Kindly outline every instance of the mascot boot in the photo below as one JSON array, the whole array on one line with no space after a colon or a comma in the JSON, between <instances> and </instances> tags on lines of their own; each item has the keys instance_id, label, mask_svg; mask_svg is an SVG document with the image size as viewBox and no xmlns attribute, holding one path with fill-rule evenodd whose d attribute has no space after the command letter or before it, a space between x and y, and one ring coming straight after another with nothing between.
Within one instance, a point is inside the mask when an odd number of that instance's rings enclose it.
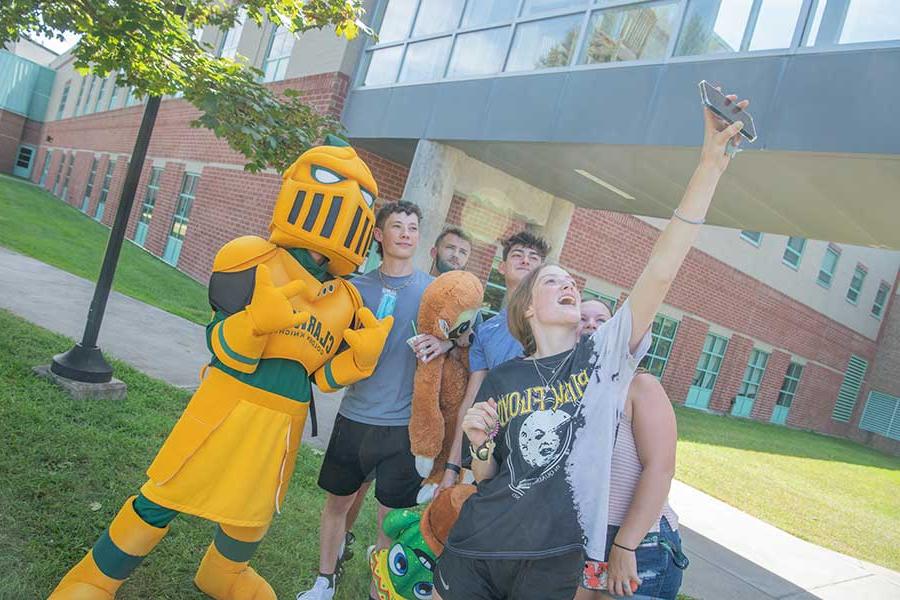
<instances>
[{"instance_id":1,"label":"mascot boot","mask_svg":"<svg viewBox=\"0 0 900 600\"><path fill-rule=\"evenodd\" d=\"M204 593L217 600L275 600L276 596L271 586L255 570L248 566L249 561L267 530L267 527L253 528L236 527L220 524L213 542L209 547L201 563L194 580L195 585Z\"/></svg>"},{"instance_id":2,"label":"mascot boot","mask_svg":"<svg viewBox=\"0 0 900 600\"><path fill-rule=\"evenodd\" d=\"M113 600L117 590L148 553L158 544L168 531L170 527L158 528L147 523L134 511L133 503L136 497L131 497L125 503L108 528L84 558L67 574L50 595L49 600Z\"/></svg>"}]
</instances>

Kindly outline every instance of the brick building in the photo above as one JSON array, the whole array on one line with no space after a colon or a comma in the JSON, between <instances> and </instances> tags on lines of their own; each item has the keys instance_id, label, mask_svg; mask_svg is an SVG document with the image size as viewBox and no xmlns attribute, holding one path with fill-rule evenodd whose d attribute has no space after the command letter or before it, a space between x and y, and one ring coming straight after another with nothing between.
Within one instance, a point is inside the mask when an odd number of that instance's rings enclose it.
<instances>
[{"instance_id":1,"label":"brick building","mask_svg":"<svg viewBox=\"0 0 900 600\"><path fill-rule=\"evenodd\" d=\"M553 257L576 276L586 293L620 303L633 285L663 224L691 171L697 139L658 141L613 120L596 127L585 118L565 140L543 123L546 116L561 128L577 98L537 96L530 91L585 84L578 77L612 77L639 69L628 60L654 61L653 48L661 47L661 82L669 59L686 53L731 52L744 64L768 59L752 52L756 23L747 22L742 43L691 50L667 6L693 15L694 3L684 0L655 3L651 8L623 0L618 8L593 11L576 3L524 0L517 12L503 15L507 4L395 0L369 3L373 22L380 27L380 41L345 41L324 30L295 38L270 24L260 27L248 20L227 32L206 29L201 37L216 54L241 57L262 70L273 87L299 89L316 109L343 116L350 138L373 170L383 202L406 198L423 206L425 246L447 223L462 226L476 238L469 269L487 283L485 310L498 310L504 291L496 269L499 238L525 228L542 233L553 245ZM899 211L856 222L854 232L844 226L849 217L838 209L809 211L815 201L831 207L828 184L784 203L788 184L774 176L740 187L725 182L706 228L679 275L654 326L654 342L646 365L660 378L673 401L697 408L850 438L892 453L900 452L900 312L895 305L900 252L856 245L864 240L887 247L900 247L879 228L884 220L897 222ZM199 281L207 282L215 252L226 241L249 232L265 236L270 210L280 184L278 173L245 174L240 156L206 130L188 127L198 112L184 100L169 97L161 105L126 237ZM4 102L0 114L0 169L12 173L24 147L29 158L16 171L95 219L111 224L143 109L141 100L109 79L78 76L67 53L50 62L50 76L35 63L31 97ZM746 168L777 168L753 162L763 155L791 165L797 180L812 181L811 172L837 168L810 148L810 153L744 153L734 167L734 181L746 182ZM555 26L579 18L588 24L573 39L563 64L552 49L534 61L544 42L526 43L529 35L551 40ZM635 56L619 55L615 69L589 67L598 42L617 35L620 53L629 47ZM871 171L866 184L876 191L882 160L863 153L852 158ZM806 33L785 42L786 50L812 42ZM492 107L503 94L513 94L505 113ZM842 50L839 33L833 33L833 48L824 42L822 52ZM6 52L2 69L26 60ZM567 179L559 165L568 160L577 175ZM506 76L521 61L530 64L522 75ZM480 49L475 57L458 41L464 38ZM798 29L815 15L797 13ZM616 163L640 149L639 161ZM427 267L427 246L416 260ZM633 26L646 25L638 42ZM618 17L620 24L613 28L604 17ZM542 4L557 6L542 17ZM547 161L546 168L534 168L533 160ZM473 96L485 110L472 109ZM491 68L493 52L503 54Z\"/></svg>"}]
</instances>

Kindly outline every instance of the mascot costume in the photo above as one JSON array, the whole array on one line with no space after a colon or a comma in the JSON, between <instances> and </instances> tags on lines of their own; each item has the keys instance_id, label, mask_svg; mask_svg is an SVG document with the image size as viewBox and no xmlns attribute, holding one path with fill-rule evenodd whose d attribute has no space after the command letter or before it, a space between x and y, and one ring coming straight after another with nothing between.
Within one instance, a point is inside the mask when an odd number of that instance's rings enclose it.
<instances>
[{"instance_id":1,"label":"mascot costume","mask_svg":"<svg viewBox=\"0 0 900 600\"><path fill-rule=\"evenodd\" d=\"M409 510L401 509L391 511L385 517L382 530L394 541L388 549L370 552L370 565L380 600L428 600L432 597L434 568L438 557L442 554L446 540L453 525L456 521L463 504L476 490L475 485L459 484L447 489L432 502L421 515Z\"/></svg>"},{"instance_id":2,"label":"mascot costume","mask_svg":"<svg viewBox=\"0 0 900 600\"><path fill-rule=\"evenodd\" d=\"M272 218L269 240L247 235L226 244L216 255L208 292L214 315L207 329L207 342L213 356L199 387L147 471L148 477L139 494L128 499L93 548L62 580L50 596L52 600L111 600L122 583L166 534L179 511L214 521L219 526L193 580L201 591L218 600L270 600L276 597L270 585L247 565L283 501L293 470L312 393L311 382L324 391L333 391L372 374L392 324L391 316L379 321L365 308L354 286L342 278L363 263L373 235L376 184L367 166L344 141L329 136L324 145L307 150L285 173Z\"/></svg>"},{"instance_id":3,"label":"mascot costume","mask_svg":"<svg viewBox=\"0 0 900 600\"><path fill-rule=\"evenodd\" d=\"M468 352L454 350L425 363L419 363L416 368L409 433L412 451L416 458L417 471L425 480L417 498L419 504L430 501L444 472L457 424L459 408L463 400L468 380ZM417 320L419 333L432 335L440 339L447 339L464 348L471 344L474 321L482 302L483 288L476 275L463 271L450 271L439 276L426 289L422 297Z\"/></svg>"}]
</instances>

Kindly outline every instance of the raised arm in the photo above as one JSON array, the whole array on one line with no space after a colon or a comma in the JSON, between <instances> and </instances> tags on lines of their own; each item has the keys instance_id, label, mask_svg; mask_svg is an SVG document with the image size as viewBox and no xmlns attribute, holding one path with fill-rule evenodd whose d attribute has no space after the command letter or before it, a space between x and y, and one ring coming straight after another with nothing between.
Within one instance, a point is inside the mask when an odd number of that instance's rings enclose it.
<instances>
[{"instance_id":1,"label":"raised arm","mask_svg":"<svg viewBox=\"0 0 900 600\"><path fill-rule=\"evenodd\" d=\"M704 107L705 132L700 161L672 218L660 234L645 268L634 287L629 299L632 313L632 330L629 347L634 351L652 322L688 252L695 242L700 225L704 221L720 177L730 162L730 156L725 153L729 139L736 147L740 142L739 130L742 124L738 121L729 127ZM750 103L746 99L736 104L744 109ZM731 102L737 102L736 95L727 96Z\"/></svg>"}]
</instances>

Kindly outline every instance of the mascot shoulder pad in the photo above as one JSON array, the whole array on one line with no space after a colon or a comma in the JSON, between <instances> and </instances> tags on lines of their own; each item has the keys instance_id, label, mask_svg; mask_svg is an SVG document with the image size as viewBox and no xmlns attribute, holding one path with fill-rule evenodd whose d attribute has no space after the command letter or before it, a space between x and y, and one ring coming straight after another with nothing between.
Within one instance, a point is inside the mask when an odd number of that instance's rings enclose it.
<instances>
[{"instance_id":1,"label":"mascot shoulder pad","mask_svg":"<svg viewBox=\"0 0 900 600\"><path fill-rule=\"evenodd\" d=\"M209 284L209 302L213 310L229 315L239 312L249 304L254 290L256 266L268 260L278 250L275 245L261 238L254 236L243 236L228 243L220 249L216 256Z\"/></svg>"},{"instance_id":2,"label":"mascot shoulder pad","mask_svg":"<svg viewBox=\"0 0 900 600\"><path fill-rule=\"evenodd\" d=\"M215 258L213 268L213 273L226 273L243 271L255 266L273 256L277 249L276 245L260 237L254 236L242 236L227 243L220 249Z\"/></svg>"},{"instance_id":3,"label":"mascot shoulder pad","mask_svg":"<svg viewBox=\"0 0 900 600\"><path fill-rule=\"evenodd\" d=\"M335 280L346 289L350 296L353 304L354 324L355 327L355 315L357 310L364 307L364 303L360 293L352 282L340 277Z\"/></svg>"}]
</instances>

